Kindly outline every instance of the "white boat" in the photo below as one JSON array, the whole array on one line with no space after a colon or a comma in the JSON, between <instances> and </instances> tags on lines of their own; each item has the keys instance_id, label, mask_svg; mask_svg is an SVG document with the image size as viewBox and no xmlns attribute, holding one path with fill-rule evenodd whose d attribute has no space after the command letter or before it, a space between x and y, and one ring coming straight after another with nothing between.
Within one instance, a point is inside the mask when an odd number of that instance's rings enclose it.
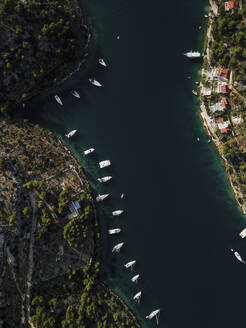
<instances>
[{"instance_id":1,"label":"white boat","mask_svg":"<svg viewBox=\"0 0 246 328\"><path fill-rule=\"evenodd\" d=\"M102 87L102 84L99 82L94 78L89 78L90 83L94 85L94 86L101 87Z\"/></svg>"},{"instance_id":2,"label":"white boat","mask_svg":"<svg viewBox=\"0 0 246 328\"><path fill-rule=\"evenodd\" d=\"M120 38L119 34L117 37L118 41Z\"/></svg>"},{"instance_id":3,"label":"white boat","mask_svg":"<svg viewBox=\"0 0 246 328\"><path fill-rule=\"evenodd\" d=\"M25 108L26 106L26 104L24 103L22 103L22 107Z\"/></svg>"},{"instance_id":4,"label":"white boat","mask_svg":"<svg viewBox=\"0 0 246 328\"><path fill-rule=\"evenodd\" d=\"M68 137L66 138L71 138L77 131L78 130L73 130L64 136Z\"/></svg>"},{"instance_id":5,"label":"white boat","mask_svg":"<svg viewBox=\"0 0 246 328\"><path fill-rule=\"evenodd\" d=\"M103 195L99 194L96 198L97 203L98 202L102 201L108 197L110 195L108 194L101 194Z\"/></svg>"},{"instance_id":6,"label":"white boat","mask_svg":"<svg viewBox=\"0 0 246 328\"><path fill-rule=\"evenodd\" d=\"M199 85L199 82L198 81L194 82L198 85Z\"/></svg>"},{"instance_id":7,"label":"white boat","mask_svg":"<svg viewBox=\"0 0 246 328\"><path fill-rule=\"evenodd\" d=\"M113 229L109 229L108 232L110 234L115 234L120 233L121 229L120 228L117 228Z\"/></svg>"},{"instance_id":8,"label":"white boat","mask_svg":"<svg viewBox=\"0 0 246 328\"><path fill-rule=\"evenodd\" d=\"M160 314L160 309L158 309L153 311L148 315L146 317L147 319L151 319L155 317L156 317L156 321L158 326Z\"/></svg>"},{"instance_id":9,"label":"white boat","mask_svg":"<svg viewBox=\"0 0 246 328\"><path fill-rule=\"evenodd\" d=\"M124 194L123 192L120 197L122 199L123 199L125 195Z\"/></svg>"},{"instance_id":10,"label":"white boat","mask_svg":"<svg viewBox=\"0 0 246 328\"><path fill-rule=\"evenodd\" d=\"M234 251L232 248L231 250L234 254L237 259L241 262L245 264L245 262L237 251Z\"/></svg>"},{"instance_id":11,"label":"white boat","mask_svg":"<svg viewBox=\"0 0 246 328\"><path fill-rule=\"evenodd\" d=\"M63 104L59 96L57 95L54 96L54 97L57 102L61 105L63 105Z\"/></svg>"},{"instance_id":12,"label":"white boat","mask_svg":"<svg viewBox=\"0 0 246 328\"><path fill-rule=\"evenodd\" d=\"M196 96L199 94L194 90L192 90L192 93Z\"/></svg>"},{"instance_id":13,"label":"white boat","mask_svg":"<svg viewBox=\"0 0 246 328\"><path fill-rule=\"evenodd\" d=\"M111 164L110 160L105 160L100 162L99 163L99 167L102 168L110 166Z\"/></svg>"},{"instance_id":14,"label":"white boat","mask_svg":"<svg viewBox=\"0 0 246 328\"><path fill-rule=\"evenodd\" d=\"M72 95L78 98L80 98L80 96L78 92L74 90L70 93L72 93Z\"/></svg>"},{"instance_id":15,"label":"white boat","mask_svg":"<svg viewBox=\"0 0 246 328\"><path fill-rule=\"evenodd\" d=\"M123 242L122 242L118 244L113 247L112 252L119 252L121 248L124 244Z\"/></svg>"},{"instance_id":16,"label":"white boat","mask_svg":"<svg viewBox=\"0 0 246 328\"><path fill-rule=\"evenodd\" d=\"M242 230L239 234L239 235L241 238L245 238L246 236L246 228Z\"/></svg>"},{"instance_id":17,"label":"white boat","mask_svg":"<svg viewBox=\"0 0 246 328\"><path fill-rule=\"evenodd\" d=\"M106 176L104 177L96 179L101 183L107 182L108 181L112 179L112 176Z\"/></svg>"},{"instance_id":18,"label":"white boat","mask_svg":"<svg viewBox=\"0 0 246 328\"><path fill-rule=\"evenodd\" d=\"M138 274L134 276L131 278L131 281L137 283L140 275Z\"/></svg>"},{"instance_id":19,"label":"white boat","mask_svg":"<svg viewBox=\"0 0 246 328\"><path fill-rule=\"evenodd\" d=\"M141 295L142 293L140 290L138 293L134 295L133 300L139 303L141 299Z\"/></svg>"},{"instance_id":20,"label":"white boat","mask_svg":"<svg viewBox=\"0 0 246 328\"><path fill-rule=\"evenodd\" d=\"M136 260L132 260L134 261L131 261L125 264L124 267L127 268L131 268L132 271L134 265L136 262Z\"/></svg>"},{"instance_id":21,"label":"white boat","mask_svg":"<svg viewBox=\"0 0 246 328\"><path fill-rule=\"evenodd\" d=\"M186 57L195 59L196 58L200 58L201 56L200 52L196 51L189 50L191 51L184 53L184 54Z\"/></svg>"},{"instance_id":22,"label":"white boat","mask_svg":"<svg viewBox=\"0 0 246 328\"><path fill-rule=\"evenodd\" d=\"M95 149L93 148L92 148L85 150L83 153L83 155L87 155L95 151Z\"/></svg>"},{"instance_id":23,"label":"white boat","mask_svg":"<svg viewBox=\"0 0 246 328\"><path fill-rule=\"evenodd\" d=\"M206 18L210 17L206 14L203 16Z\"/></svg>"},{"instance_id":24,"label":"white boat","mask_svg":"<svg viewBox=\"0 0 246 328\"><path fill-rule=\"evenodd\" d=\"M197 139L198 143L200 140L200 138L198 136Z\"/></svg>"},{"instance_id":25,"label":"white boat","mask_svg":"<svg viewBox=\"0 0 246 328\"><path fill-rule=\"evenodd\" d=\"M125 211L121 210L115 210L117 211L113 211L112 214L114 216L119 216L120 215Z\"/></svg>"},{"instance_id":26,"label":"white boat","mask_svg":"<svg viewBox=\"0 0 246 328\"><path fill-rule=\"evenodd\" d=\"M101 57L98 61L102 66L106 67L107 66L105 62Z\"/></svg>"},{"instance_id":27,"label":"white boat","mask_svg":"<svg viewBox=\"0 0 246 328\"><path fill-rule=\"evenodd\" d=\"M202 27L203 26L199 26L198 30L199 28L199 31Z\"/></svg>"}]
</instances>

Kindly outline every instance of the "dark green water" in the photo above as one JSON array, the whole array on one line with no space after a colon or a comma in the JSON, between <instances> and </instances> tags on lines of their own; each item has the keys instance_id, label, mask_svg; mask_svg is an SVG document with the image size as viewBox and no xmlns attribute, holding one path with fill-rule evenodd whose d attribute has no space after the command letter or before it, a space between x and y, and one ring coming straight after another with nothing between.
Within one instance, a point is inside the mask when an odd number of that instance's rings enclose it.
<instances>
[{"instance_id":1,"label":"dark green water","mask_svg":"<svg viewBox=\"0 0 246 328\"><path fill-rule=\"evenodd\" d=\"M64 101L63 108L55 103L52 95L33 103L29 108L29 117L62 136L70 130L78 128L79 132L69 144L77 152L92 147L97 149L94 157L83 159L84 166L94 190L98 192L111 192L112 198L99 207L99 216L104 234L105 276L111 285L132 305L131 297L141 289L143 293L142 304L133 307L138 315L143 327L153 327L155 322L145 322L144 316L156 308L161 308L160 327L179 328L236 328L243 327L244 303L246 268L234 259L229 247L237 248L243 257L246 253L246 243L237 236L246 223L233 198L222 164L213 145L207 145L208 138L200 123L197 100L191 94L200 64L192 64L182 55L184 51L201 47L201 32L197 28L204 23L206 1L197 0L157 1L153 2L136 0L86 0L97 46L86 72L80 72L57 91ZM97 161L111 158L113 167L99 171ZM108 237L104 231L110 227L121 227L122 235ZM101 185L95 179L108 173L113 175L112 183ZM114 244L121 241L126 242L120 254L112 256L111 249ZM123 263L136 258L137 263L133 273L124 270ZM103 88L95 88L86 81L89 76L94 76L103 83ZM111 211L119 208L125 209L125 214L118 219L112 218ZM97 64L98 55L104 57L109 67L105 70ZM136 287L130 281L130 276L141 273L141 279ZM82 97L79 101L68 92L72 89L77 89ZM126 198L121 200L119 195L126 192ZM187 75L192 75L192 80L187 80ZM195 141L199 135L200 142ZM121 38L116 40L118 33Z\"/></svg>"}]
</instances>

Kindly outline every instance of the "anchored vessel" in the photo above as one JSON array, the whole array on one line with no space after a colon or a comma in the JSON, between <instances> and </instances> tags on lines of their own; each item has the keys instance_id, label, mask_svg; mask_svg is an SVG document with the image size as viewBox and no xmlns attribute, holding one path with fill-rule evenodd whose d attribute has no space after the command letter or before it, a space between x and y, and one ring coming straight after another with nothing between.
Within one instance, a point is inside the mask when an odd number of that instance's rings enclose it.
<instances>
[{"instance_id":1,"label":"anchored vessel","mask_svg":"<svg viewBox=\"0 0 246 328\"><path fill-rule=\"evenodd\" d=\"M54 97L57 102L61 105L63 105L63 104L59 96L57 95L54 96Z\"/></svg>"},{"instance_id":2,"label":"anchored vessel","mask_svg":"<svg viewBox=\"0 0 246 328\"><path fill-rule=\"evenodd\" d=\"M100 87L102 87L102 84L94 78L89 78L89 82L95 86Z\"/></svg>"},{"instance_id":3,"label":"anchored vessel","mask_svg":"<svg viewBox=\"0 0 246 328\"><path fill-rule=\"evenodd\" d=\"M120 215L125 211L121 210L115 210L117 211L113 211L112 214L114 216L119 216Z\"/></svg>"},{"instance_id":4,"label":"anchored vessel","mask_svg":"<svg viewBox=\"0 0 246 328\"><path fill-rule=\"evenodd\" d=\"M120 233L121 229L120 228L117 228L113 229L109 229L108 232L110 234L115 234Z\"/></svg>"},{"instance_id":5,"label":"anchored vessel","mask_svg":"<svg viewBox=\"0 0 246 328\"><path fill-rule=\"evenodd\" d=\"M147 316L146 317L147 319L151 319L155 317L156 317L156 321L158 326L160 314L160 309L158 309L153 311Z\"/></svg>"},{"instance_id":6,"label":"anchored vessel","mask_svg":"<svg viewBox=\"0 0 246 328\"><path fill-rule=\"evenodd\" d=\"M111 164L110 160L105 160L100 162L99 163L99 167L102 168L110 166Z\"/></svg>"},{"instance_id":7,"label":"anchored vessel","mask_svg":"<svg viewBox=\"0 0 246 328\"><path fill-rule=\"evenodd\" d=\"M95 149L93 148L91 148L86 150L82 153L85 155L87 155L95 151Z\"/></svg>"},{"instance_id":8,"label":"anchored vessel","mask_svg":"<svg viewBox=\"0 0 246 328\"><path fill-rule=\"evenodd\" d=\"M138 274L134 276L131 278L131 281L137 283L140 275Z\"/></svg>"},{"instance_id":9,"label":"anchored vessel","mask_svg":"<svg viewBox=\"0 0 246 328\"><path fill-rule=\"evenodd\" d=\"M245 238L246 236L246 228L242 230L239 234L241 238Z\"/></svg>"},{"instance_id":10,"label":"anchored vessel","mask_svg":"<svg viewBox=\"0 0 246 328\"><path fill-rule=\"evenodd\" d=\"M139 303L140 303L141 297L142 292L140 290L133 298L133 300Z\"/></svg>"},{"instance_id":11,"label":"anchored vessel","mask_svg":"<svg viewBox=\"0 0 246 328\"><path fill-rule=\"evenodd\" d=\"M234 254L237 259L241 262L245 264L245 262L237 251L234 251L232 248L231 250Z\"/></svg>"},{"instance_id":12,"label":"anchored vessel","mask_svg":"<svg viewBox=\"0 0 246 328\"><path fill-rule=\"evenodd\" d=\"M102 66L106 67L107 66L105 62L101 57L98 61Z\"/></svg>"},{"instance_id":13,"label":"anchored vessel","mask_svg":"<svg viewBox=\"0 0 246 328\"><path fill-rule=\"evenodd\" d=\"M72 95L78 98L80 98L80 96L78 92L74 90L70 93L72 93Z\"/></svg>"},{"instance_id":14,"label":"anchored vessel","mask_svg":"<svg viewBox=\"0 0 246 328\"><path fill-rule=\"evenodd\" d=\"M196 96L199 94L194 90L192 90L192 93Z\"/></svg>"},{"instance_id":15,"label":"anchored vessel","mask_svg":"<svg viewBox=\"0 0 246 328\"><path fill-rule=\"evenodd\" d=\"M113 247L112 252L119 252L121 248L124 244L123 242L122 242L118 244Z\"/></svg>"},{"instance_id":16,"label":"anchored vessel","mask_svg":"<svg viewBox=\"0 0 246 328\"><path fill-rule=\"evenodd\" d=\"M123 192L120 197L122 199L123 199L125 195L124 194Z\"/></svg>"},{"instance_id":17,"label":"anchored vessel","mask_svg":"<svg viewBox=\"0 0 246 328\"><path fill-rule=\"evenodd\" d=\"M134 261L131 261L125 264L124 267L127 268L131 268L132 271L134 265L136 262L136 260L132 260Z\"/></svg>"},{"instance_id":18,"label":"anchored vessel","mask_svg":"<svg viewBox=\"0 0 246 328\"><path fill-rule=\"evenodd\" d=\"M107 182L108 181L112 179L112 176L106 176L104 177L96 179L101 183Z\"/></svg>"},{"instance_id":19,"label":"anchored vessel","mask_svg":"<svg viewBox=\"0 0 246 328\"><path fill-rule=\"evenodd\" d=\"M108 197L109 195L110 194L106 194L100 195L100 194L96 197L96 201L98 202L102 201Z\"/></svg>"},{"instance_id":20,"label":"anchored vessel","mask_svg":"<svg viewBox=\"0 0 246 328\"><path fill-rule=\"evenodd\" d=\"M68 137L66 138L71 138L77 131L78 130L73 130L64 136Z\"/></svg>"},{"instance_id":21,"label":"anchored vessel","mask_svg":"<svg viewBox=\"0 0 246 328\"><path fill-rule=\"evenodd\" d=\"M191 51L184 53L184 54L186 57L195 59L196 58L200 58L201 56L200 52L196 51L189 50Z\"/></svg>"}]
</instances>

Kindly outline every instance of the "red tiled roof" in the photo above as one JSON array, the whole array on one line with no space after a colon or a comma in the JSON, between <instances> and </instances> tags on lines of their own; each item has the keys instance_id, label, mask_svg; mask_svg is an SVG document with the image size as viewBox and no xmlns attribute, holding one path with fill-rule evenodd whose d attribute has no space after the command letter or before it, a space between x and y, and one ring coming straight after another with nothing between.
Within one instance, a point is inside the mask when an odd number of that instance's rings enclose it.
<instances>
[{"instance_id":1,"label":"red tiled roof","mask_svg":"<svg viewBox=\"0 0 246 328\"><path fill-rule=\"evenodd\" d=\"M223 123L224 122L223 118L218 118L217 121L217 123Z\"/></svg>"},{"instance_id":2,"label":"red tiled roof","mask_svg":"<svg viewBox=\"0 0 246 328\"><path fill-rule=\"evenodd\" d=\"M221 128L221 133L227 133L231 130L228 128L223 128L222 130Z\"/></svg>"},{"instance_id":3,"label":"red tiled roof","mask_svg":"<svg viewBox=\"0 0 246 328\"><path fill-rule=\"evenodd\" d=\"M235 0L236 1L228 1L228 9L238 9L239 7L239 1Z\"/></svg>"},{"instance_id":4,"label":"red tiled roof","mask_svg":"<svg viewBox=\"0 0 246 328\"><path fill-rule=\"evenodd\" d=\"M221 99L221 102L223 109L226 109L229 103L228 98L224 97Z\"/></svg>"},{"instance_id":5,"label":"red tiled roof","mask_svg":"<svg viewBox=\"0 0 246 328\"><path fill-rule=\"evenodd\" d=\"M219 77L223 77L224 78L229 79L230 74L230 70L228 69L219 69L218 74Z\"/></svg>"},{"instance_id":6,"label":"red tiled roof","mask_svg":"<svg viewBox=\"0 0 246 328\"><path fill-rule=\"evenodd\" d=\"M223 93L228 93L229 91L228 86L226 85L222 85L220 88L220 92Z\"/></svg>"}]
</instances>

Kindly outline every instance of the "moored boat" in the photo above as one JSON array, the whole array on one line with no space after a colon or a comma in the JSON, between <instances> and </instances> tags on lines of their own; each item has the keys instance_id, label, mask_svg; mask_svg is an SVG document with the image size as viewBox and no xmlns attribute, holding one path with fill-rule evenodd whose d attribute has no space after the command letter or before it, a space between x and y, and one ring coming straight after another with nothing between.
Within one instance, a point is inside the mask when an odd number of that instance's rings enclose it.
<instances>
[{"instance_id":1,"label":"moored boat","mask_svg":"<svg viewBox=\"0 0 246 328\"><path fill-rule=\"evenodd\" d=\"M112 179L112 176L106 176L104 177L96 179L101 183L104 183Z\"/></svg>"},{"instance_id":2,"label":"moored boat","mask_svg":"<svg viewBox=\"0 0 246 328\"><path fill-rule=\"evenodd\" d=\"M138 274L134 276L131 278L131 281L137 283L140 275Z\"/></svg>"},{"instance_id":3,"label":"moored boat","mask_svg":"<svg viewBox=\"0 0 246 328\"><path fill-rule=\"evenodd\" d=\"M85 150L83 153L83 155L87 155L95 151L95 149L93 148L92 148Z\"/></svg>"},{"instance_id":4,"label":"moored boat","mask_svg":"<svg viewBox=\"0 0 246 328\"><path fill-rule=\"evenodd\" d=\"M102 168L110 166L111 164L110 160L105 160L100 162L99 163L99 167Z\"/></svg>"},{"instance_id":5,"label":"moored boat","mask_svg":"<svg viewBox=\"0 0 246 328\"><path fill-rule=\"evenodd\" d=\"M134 264L135 266L136 260L132 260L134 261L131 261L125 264L124 267L127 268L131 268L132 271Z\"/></svg>"},{"instance_id":6,"label":"moored boat","mask_svg":"<svg viewBox=\"0 0 246 328\"><path fill-rule=\"evenodd\" d=\"M112 252L119 252L122 247L124 244L124 242L122 242L118 244L113 247Z\"/></svg>"},{"instance_id":7,"label":"moored boat","mask_svg":"<svg viewBox=\"0 0 246 328\"><path fill-rule=\"evenodd\" d=\"M63 104L59 96L57 95L54 96L54 97L57 102L61 105L63 105Z\"/></svg>"},{"instance_id":8,"label":"moored boat","mask_svg":"<svg viewBox=\"0 0 246 328\"><path fill-rule=\"evenodd\" d=\"M80 98L80 96L78 92L74 90L71 92L74 97L79 98Z\"/></svg>"},{"instance_id":9,"label":"moored boat","mask_svg":"<svg viewBox=\"0 0 246 328\"><path fill-rule=\"evenodd\" d=\"M133 300L139 303L141 299L141 296L142 292L140 291L134 295Z\"/></svg>"},{"instance_id":10,"label":"moored boat","mask_svg":"<svg viewBox=\"0 0 246 328\"><path fill-rule=\"evenodd\" d=\"M156 317L156 321L158 326L160 314L160 309L158 309L153 311L148 315L146 317L147 319L151 319L155 317Z\"/></svg>"},{"instance_id":11,"label":"moored boat","mask_svg":"<svg viewBox=\"0 0 246 328\"><path fill-rule=\"evenodd\" d=\"M98 62L103 66L106 67L107 66L105 62L101 57L99 60L98 58Z\"/></svg>"},{"instance_id":12,"label":"moored boat","mask_svg":"<svg viewBox=\"0 0 246 328\"><path fill-rule=\"evenodd\" d=\"M100 194L96 197L96 201L98 202L102 201L108 197L110 195L108 194L104 194L100 195Z\"/></svg>"},{"instance_id":13,"label":"moored boat","mask_svg":"<svg viewBox=\"0 0 246 328\"><path fill-rule=\"evenodd\" d=\"M102 87L102 84L94 78L89 78L89 82L95 86L100 87Z\"/></svg>"},{"instance_id":14,"label":"moored boat","mask_svg":"<svg viewBox=\"0 0 246 328\"><path fill-rule=\"evenodd\" d=\"M120 233L121 229L120 228L117 228L113 229L109 229L108 232L110 234L115 234Z\"/></svg>"},{"instance_id":15,"label":"moored boat","mask_svg":"<svg viewBox=\"0 0 246 328\"><path fill-rule=\"evenodd\" d=\"M231 250L234 254L235 257L241 262L245 264L245 262L237 251L234 251L232 248Z\"/></svg>"},{"instance_id":16,"label":"moored boat","mask_svg":"<svg viewBox=\"0 0 246 328\"><path fill-rule=\"evenodd\" d=\"M119 216L120 215L125 211L121 210L115 210L117 211L113 211L112 214L114 216Z\"/></svg>"},{"instance_id":17,"label":"moored boat","mask_svg":"<svg viewBox=\"0 0 246 328\"><path fill-rule=\"evenodd\" d=\"M120 197L122 199L123 199L125 195L124 194L123 192Z\"/></svg>"},{"instance_id":18,"label":"moored boat","mask_svg":"<svg viewBox=\"0 0 246 328\"><path fill-rule=\"evenodd\" d=\"M184 53L185 56L191 59L193 59L200 58L201 56L200 52L196 51L189 50L191 51Z\"/></svg>"},{"instance_id":19,"label":"moored boat","mask_svg":"<svg viewBox=\"0 0 246 328\"><path fill-rule=\"evenodd\" d=\"M246 228L242 230L239 234L239 235L241 238L245 238L246 236Z\"/></svg>"},{"instance_id":20,"label":"moored boat","mask_svg":"<svg viewBox=\"0 0 246 328\"><path fill-rule=\"evenodd\" d=\"M198 95L197 91L193 90L192 89L192 93L196 96Z\"/></svg>"},{"instance_id":21,"label":"moored boat","mask_svg":"<svg viewBox=\"0 0 246 328\"><path fill-rule=\"evenodd\" d=\"M78 130L73 130L64 136L68 137L66 138L71 138L77 131Z\"/></svg>"}]
</instances>

